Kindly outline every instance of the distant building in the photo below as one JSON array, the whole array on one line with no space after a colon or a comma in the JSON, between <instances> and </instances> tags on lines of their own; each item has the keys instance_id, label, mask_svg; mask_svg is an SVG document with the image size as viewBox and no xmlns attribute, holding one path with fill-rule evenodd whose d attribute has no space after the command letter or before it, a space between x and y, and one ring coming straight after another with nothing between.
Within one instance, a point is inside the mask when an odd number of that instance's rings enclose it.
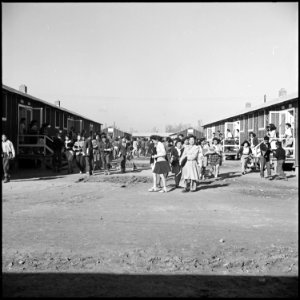
<instances>
[{"instance_id":1,"label":"distant building","mask_svg":"<svg viewBox=\"0 0 300 300\"><path fill-rule=\"evenodd\" d=\"M169 137L171 133L163 132L134 132L136 133L132 133L132 137L139 137L148 138L153 135L157 135L161 137Z\"/></svg>"},{"instance_id":2,"label":"distant building","mask_svg":"<svg viewBox=\"0 0 300 300\"><path fill-rule=\"evenodd\" d=\"M181 134L185 137L189 135L193 135L196 136L197 139L203 138L204 137L204 133L191 127L189 128L188 128L184 130L182 130L178 132L171 134L170 135L171 138L175 138L180 134Z\"/></svg>"},{"instance_id":3,"label":"distant building","mask_svg":"<svg viewBox=\"0 0 300 300\"><path fill-rule=\"evenodd\" d=\"M130 139L132 135L131 134L124 131L118 129L112 126L105 128L101 131L103 132L107 135L109 135L113 137L114 138L123 137L125 135L129 137Z\"/></svg>"}]
</instances>

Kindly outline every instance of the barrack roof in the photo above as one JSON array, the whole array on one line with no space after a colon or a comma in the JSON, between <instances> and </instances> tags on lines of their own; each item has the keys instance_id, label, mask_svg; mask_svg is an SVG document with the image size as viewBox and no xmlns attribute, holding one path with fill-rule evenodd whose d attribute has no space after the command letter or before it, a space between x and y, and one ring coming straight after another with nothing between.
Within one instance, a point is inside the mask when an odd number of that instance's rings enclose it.
<instances>
[{"instance_id":1,"label":"barrack roof","mask_svg":"<svg viewBox=\"0 0 300 300\"><path fill-rule=\"evenodd\" d=\"M95 121L91 119L81 115L77 113L62 107L56 105L49 102L33 96L29 94L25 93L10 87L3 84L2 83L2 88L4 89L28 98L32 99L32 100L41 102L52 107L56 108L60 110L68 113L73 114L84 119L103 125L104 124Z\"/></svg>"},{"instance_id":2,"label":"barrack roof","mask_svg":"<svg viewBox=\"0 0 300 300\"><path fill-rule=\"evenodd\" d=\"M228 119L232 118L259 110L265 108L275 105L294 100L298 98L298 93L292 93L292 94L271 100L264 103L263 104L252 107L246 108L234 114L232 114L209 123L204 124L203 127Z\"/></svg>"}]
</instances>

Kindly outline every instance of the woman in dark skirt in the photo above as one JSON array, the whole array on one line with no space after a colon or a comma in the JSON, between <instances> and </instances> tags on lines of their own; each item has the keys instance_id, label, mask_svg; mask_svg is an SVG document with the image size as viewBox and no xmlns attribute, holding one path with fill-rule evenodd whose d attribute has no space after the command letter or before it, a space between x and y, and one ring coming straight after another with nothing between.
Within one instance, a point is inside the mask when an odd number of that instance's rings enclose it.
<instances>
[{"instance_id":1,"label":"woman in dark skirt","mask_svg":"<svg viewBox=\"0 0 300 300\"><path fill-rule=\"evenodd\" d=\"M220 140L217 138L213 138L213 144L205 155L210 155L210 164L213 170L214 176L216 178L220 177L219 176L219 169L222 164L222 147L220 144Z\"/></svg>"},{"instance_id":2,"label":"woman in dark skirt","mask_svg":"<svg viewBox=\"0 0 300 300\"><path fill-rule=\"evenodd\" d=\"M169 163L166 158L167 153L165 148L162 142L161 143L161 138L157 136L152 136L151 138L153 141L156 148L156 154L151 156L154 160L154 165L153 172L156 176L153 176L153 187L148 191L155 192L153 191L158 191L157 186L157 181L156 174L159 174L163 184L163 189L159 192L168 192L166 186L166 179L167 175L171 170Z\"/></svg>"}]
</instances>

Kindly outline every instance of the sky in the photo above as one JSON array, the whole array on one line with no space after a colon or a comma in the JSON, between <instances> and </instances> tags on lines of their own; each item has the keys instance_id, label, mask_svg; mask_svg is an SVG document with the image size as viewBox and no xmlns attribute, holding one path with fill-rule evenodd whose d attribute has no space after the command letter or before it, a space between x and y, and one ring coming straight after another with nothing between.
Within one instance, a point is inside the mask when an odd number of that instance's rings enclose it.
<instances>
[{"instance_id":1,"label":"sky","mask_svg":"<svg viewBox=\"0 0 300 300\"><path fill-rule=\"evenodd\" d=\"M79 113L108 126L114 124L123 131L150 131L155 127L164 132L166 124L189 123L196 126L198 119L206 123L242 110L248 101L253 106L262 104L265 93L268 101L278 97L278 90L285 88L289 94L298 92L298 2L242 3L73 3L2 3L2 83L16 89L23 83L28 87L28 94L53 103L57 100L61 100L61 106Z\"/></svg>"}]
</instances>

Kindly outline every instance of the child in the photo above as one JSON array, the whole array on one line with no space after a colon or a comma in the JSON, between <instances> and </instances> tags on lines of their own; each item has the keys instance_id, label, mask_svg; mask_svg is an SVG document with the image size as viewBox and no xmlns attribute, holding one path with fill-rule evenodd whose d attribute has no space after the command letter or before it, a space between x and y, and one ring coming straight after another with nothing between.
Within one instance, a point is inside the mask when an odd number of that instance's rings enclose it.
<instances>
[{"instance_id":1,"label":"child","mask_svg":"<svg viewBox=\"0 0 300 300\"><path fill-rule=\"evenodd\" d=\"M238 155L241 155L242 174L243 175L247 174L246 173L247 165L252 157L252 151L250 147L250 145L248 141L244 141L239 150Z\"/></svg>"},{"instance_id":2,"label":"child","mask_svg":"<svg viewBox=\"0 0 300 300\"><path fill-rule=\"evenodd\" d=\"M272 180L271 175L270 159L271 147L269 141L269 137L265 135L263 143L260 144L260 149L261 153L260 160L260 174L261 178L264 178L264 169L266 165L267 171L267 175L266 179Z\"/></svg>"},{"instance_id":3,"label":"child","mask_svg":"<svg viewBox=\"0 0 300 300\"><path fill-rule=\"evenodd\" d=\"M274 152L274 156L277 160L276 170L277 176L275 179L280 180L280 179L284 179L287 180L286 174L283 171L283 165L285 161L286 156L285 151L282 147L282 146L281 142L277 141L276 144L276 149Z\"/></svg>"}]
</instances>

